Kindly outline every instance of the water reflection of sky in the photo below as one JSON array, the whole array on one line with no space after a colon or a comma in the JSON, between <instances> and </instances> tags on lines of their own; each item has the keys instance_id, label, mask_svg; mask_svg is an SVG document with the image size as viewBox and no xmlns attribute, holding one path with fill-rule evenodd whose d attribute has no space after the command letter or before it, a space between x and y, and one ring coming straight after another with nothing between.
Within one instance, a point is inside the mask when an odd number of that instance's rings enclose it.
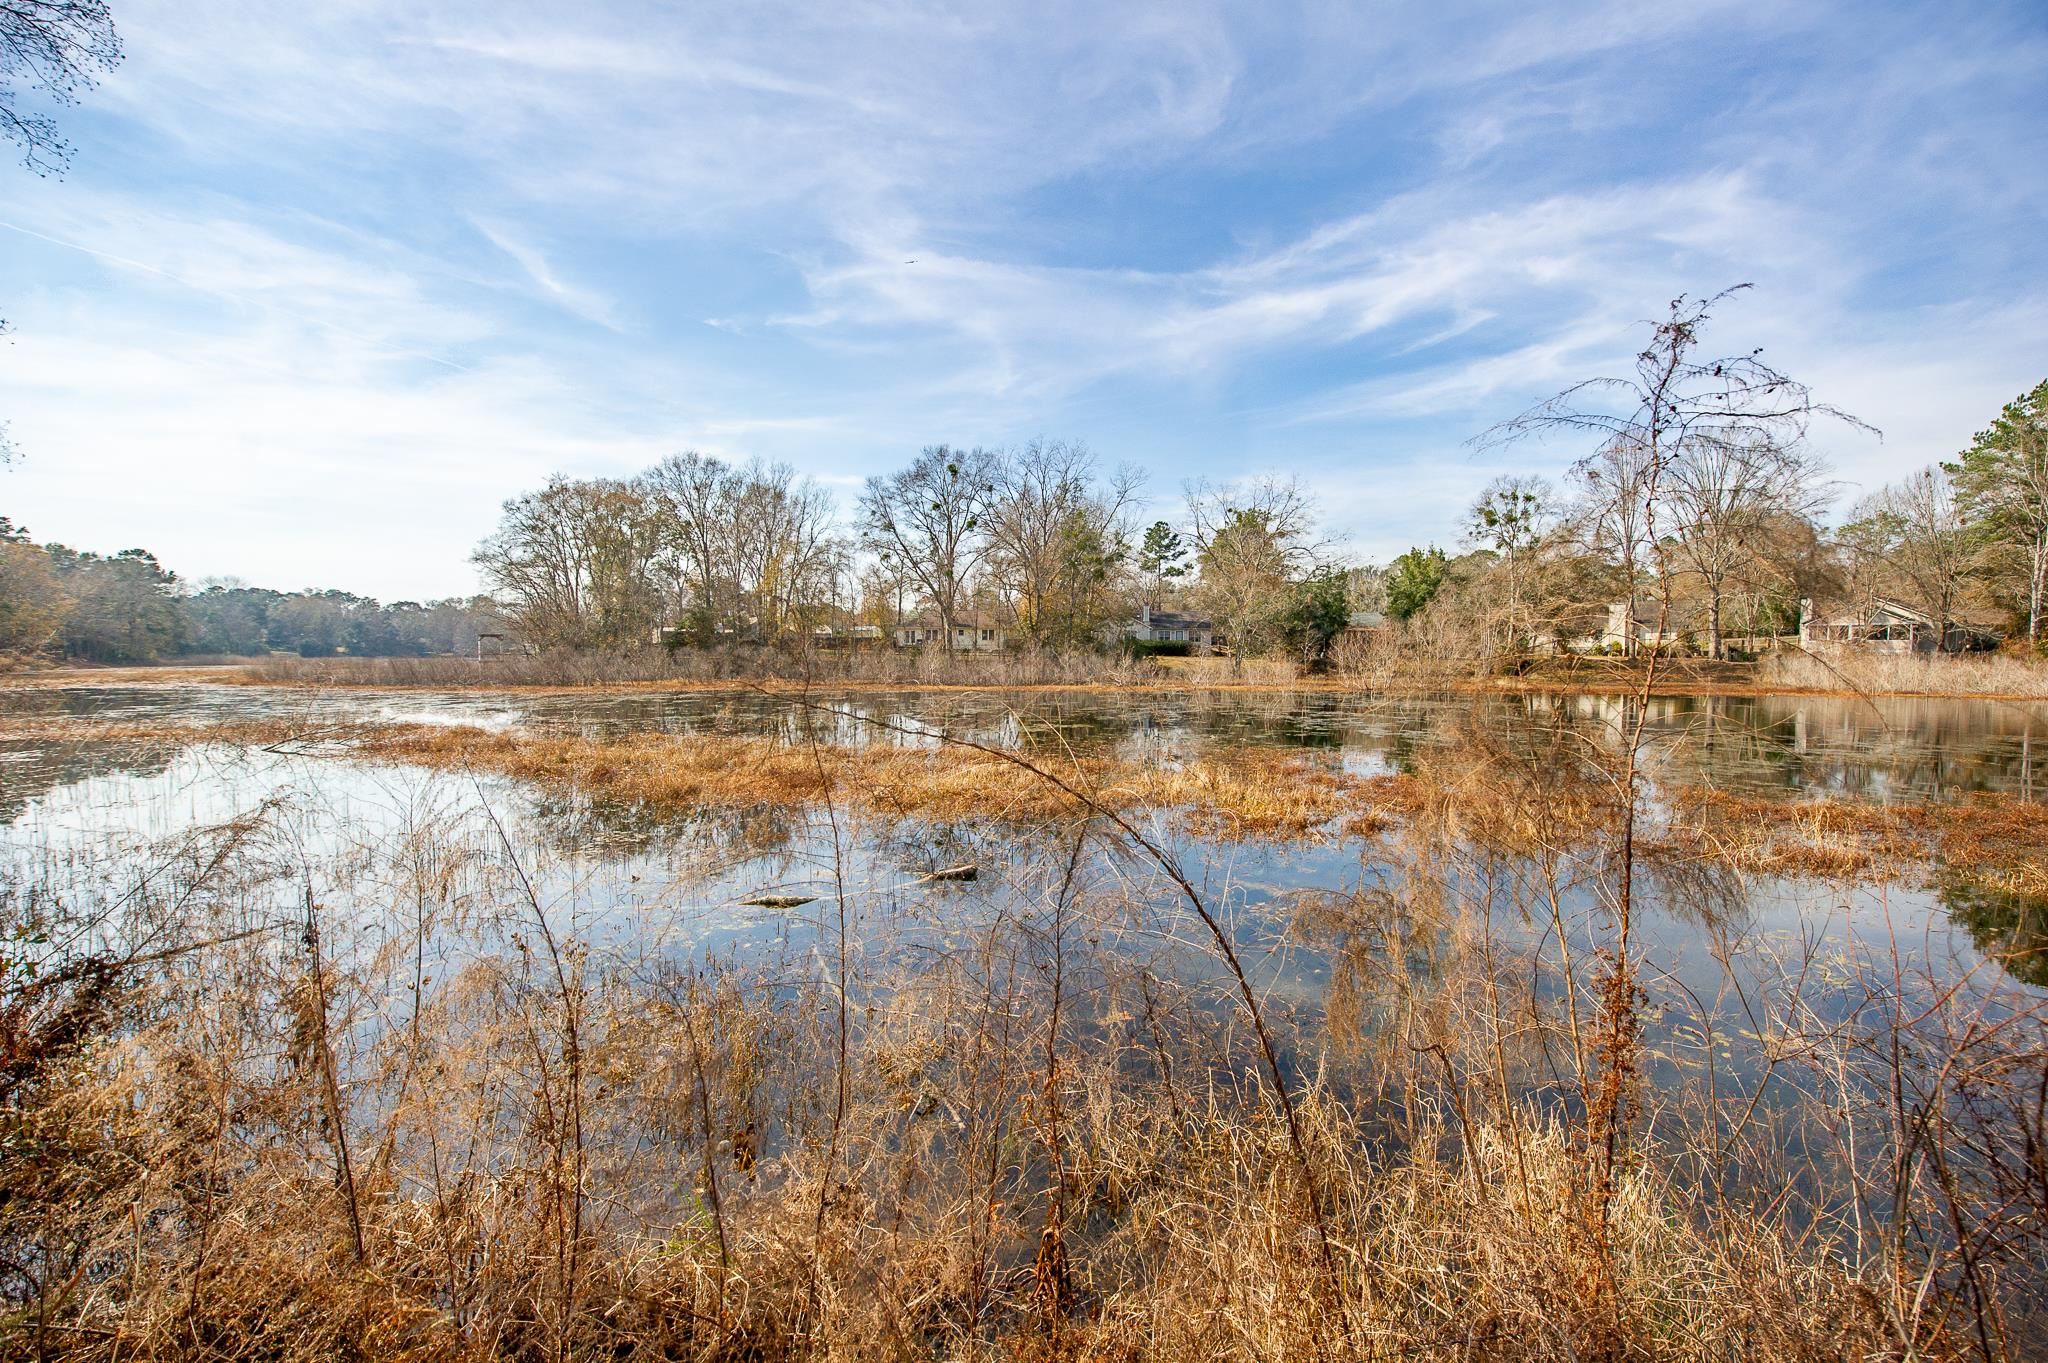
<instances>
[{"instance_id":1,"label":"water reflection of sky","mask_svg":"<svg viewBox=\"0 0 2048 1363\"><path fill-rule=\"evenodd\" d=\"M577 795L308 753L159 740L119 743L17 734L0 741L0 890L18 893L104 851L138 864L181 836L263 810L283 884L293 860L318 869L325 895L367 934L402 908L382 865L410 838L429 834L471 847L480 866L499 855L498 829L531 875L547 912L575 935L623 958L679 958L710 952L811 957L842 883L856 931L876 952L917 954L994 919L1028 917L1042 906L1060 849L1029 829L874 822L778 809L682 815L600 804ZM870 693L818 697L822 709L751 691L582 694L381 693L200 686L120 687L0 691L0 715L189 723L284 717L313 729L350 721L460 723L616 734L648 730L819 737L833 742L934 742L940 732L1007 744L1025 740L1167 762L1244 742L1316 750L1356 772L1398 771L1474 716L1510 734L1566 719L1596 735L1620 731L1623 703L1604 697L1376 698L1318 693ZM2038 709L1981 702L1663 698L1648 722L1664 771L1740 789L1894 796L1983 789L2031 791ZM2033 906L1970 899L1952 916L1939 892L1915 888L1853 889L1748 877L1715 906L1670 894L1639 921L1645 956L1671 1000L1727 1000L1730 959L1780 970L1789 950L1890 951L1953 974L1981 968L1976 948L2042 931ZM1253 959L1255 981L1277 1001L1314 1010L1334 969L1328 945L1288 930L1299 895L1345 896L1388 880L1386 849L1357 838L1318 845L1195 839L1162 816L1152 826ZM1087 859L1090 893L1121 906L1103 931L1165 972L1197 976L1210 969L1201 932L1157 869L1101 845ZM740 901L761 891L819 897L797 910L750 907ZM983 868L974 882L921 882L926 872L965 861ZM1527 945L1539 930L1502 913L1495 929ZM1584 890L1569 909L1590 931L1600 915Z\"/></svg>"}]
</instances>

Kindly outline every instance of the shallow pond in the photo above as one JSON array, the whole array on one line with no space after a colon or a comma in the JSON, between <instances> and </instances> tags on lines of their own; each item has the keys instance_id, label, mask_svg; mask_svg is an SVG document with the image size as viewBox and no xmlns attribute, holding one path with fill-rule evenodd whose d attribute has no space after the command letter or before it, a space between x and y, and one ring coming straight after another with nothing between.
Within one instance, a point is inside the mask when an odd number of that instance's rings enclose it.
<instances>
[{"instance_id":1,"label":"shallow pond","mask_svg":"<svg viewBox=\"0 0 2048 1363\"><path fill-rule=\"evenodd\" d=\"M1398 771L1474 722L1514 743L1567 721L1596 742L1619 743L1629 703L1609 696L1380 697L1322 692L851 692L800 698L745 689L595 693L388 692L196 685L0 689L0 889L23 895L93 865L109 900L181 838L260 812L287 853L370 937L392 912L390 861L425 834L511 855L531 871L544 906L577 937L625 958L814 955L829 906L848 902L859 939L882 957L946 949L963 932L1042 905L1065 848L1057 831L842 818L827 810L661 815L528 788L318 755L322 731L355 723L447 723L612 736L641 731L818 737L835 743L934 743L940 733L1005 744L1027 741L1161 761L1243 745L1304 749L1361 774ZM2048 709L1993 702L1672 697L1653 699L1645 727L1659 779L1762 792L1911 800L1986 790L2034 798ZM1782 971L1792 955L1897 951L1939 980L2005 974L1983 958L2041 934L2040 905L1915 886L1853 887L1751 876L1653 888L1637 931L1661 990L1690 1014L1719 1016L1734 957ZM1359 903L1416 871L1380 838L1271 842L1200 837L1156 815L1149 832L1223 919L1262 989L1316 1026L1333 979L1356 967L1353 931L1315 932L1304 902ZM1085 856L1089 894L1119 907L1102 921L1112 949L1188 979L1215 973L1215 961L1177 886L1148 858L1103 838ZM173 730L247 719L287 719L308 737L281 752L180 739ZM1538 950L1549 926L1531 919L1508 878L1473 895L1506 939ZM1582 945L1603 921L1594 883L1568 884L1562 898ZM171 734L109 742L92 736L93 723L173 727ZM973 882L923 879L957 863L978 868ZM2022 984L2044 983L2038 953L2013 967ZM812 902L778 909L742 903L766 892Z\"/></svg>"}]
</instances>

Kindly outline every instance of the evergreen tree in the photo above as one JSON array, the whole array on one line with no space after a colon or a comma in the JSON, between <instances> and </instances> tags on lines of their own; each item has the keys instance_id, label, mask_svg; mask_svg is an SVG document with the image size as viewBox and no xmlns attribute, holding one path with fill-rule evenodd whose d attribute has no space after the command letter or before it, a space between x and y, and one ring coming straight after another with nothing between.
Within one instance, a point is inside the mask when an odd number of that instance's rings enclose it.
<instances>
[{"instance_id":1,"label":"evergreen tree","mask_svg":"<svg viewBox=\"0 0 2048 1363\"><path fill-rule=\"evenodd\" d=\"M1412 548L1395 559L1387 572L1385 586L1388 613L1399 619L1406 620L1424 608L1443 586L1448 570L1448 558L1442 550L1433 545L1426 549Z\"/></svg>"},{"instance_id":2,"label":"evergreen tree","mask_svg":"<svg viewBox=\"0 0 2048 1363\"><path fill-rule=\"evenodd\" d=\"M1293 652L1306 664L1316 664L1326 656L1333 640L1350 624L1350 600L1348 576L1343 568L1325 565L1317 568L1295 585L1293 602L1283 622L1283 634Z\"/></svg>"},{"instance_id":3,"label":"evergreen tree","mask_svg":"<svg viewBox=\"0 0 2048 1363\"><path fill-rule=\"evenodd\" d=\"M1154 523L1145 533L1137 559L1139 570L1152 580L1151 605L1157 610L1167 581L1184 577L1188 571L1188 550L1182 537L1164 519Z\"/></svg>"},{"instance_id":4,"label":"evergreen tree","mask_svg":"<svg viewBox=\"0 0 2048 1363\"><path fill-rule=\"evenodd\" d=\"M2009 595L2025 618L2028 639L2038 645L2043 641L2044 609L2048 609L2048 379L2005 406L1997 419L1946 469L1953 482L1957 504L1979 550L1981 562L1994 579L2011 580L2015 568L2024 586Z\"/></svg>"}]
</instances>

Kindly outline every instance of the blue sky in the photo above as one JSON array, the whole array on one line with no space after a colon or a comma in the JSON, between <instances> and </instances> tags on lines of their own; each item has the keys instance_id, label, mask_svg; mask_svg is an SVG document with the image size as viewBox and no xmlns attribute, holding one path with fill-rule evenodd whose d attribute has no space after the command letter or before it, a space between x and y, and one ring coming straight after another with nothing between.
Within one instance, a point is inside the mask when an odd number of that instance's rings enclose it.
<instances>
[{"instance_id":1,"label":"blue sky","mask_svg":"<svg viewBox=\"0 0 2048 1363\"><path fill-rule=\"evenodd\" d=\"M0 476L0 510L42 537L108 550L146 545L183 574L421 598L473 590L468 554L506 497L553 474L628 474L677 449L787 460L842 495L925 445L1070 437L1146 470L1157 512L1171 516L1184 479L1295 473L1355 558L1381 561L1416 541L1452 542L1472 492L1497 471L1558 472L1578 451L1563 445L1475 456L1466 439L1568 381L1625 366L1647 318L1675 294L1755 281L1718 319L1725 348L1753 347L1886 434L1820 433L1846 495L1951 453L2006 400L2048 375L2048 12L2031 4L1342 4L661 4L115 3L129 60L63 120L78 157L62 181L0 168L0 413L26 457Z\"/></svg>"}]
</instances>

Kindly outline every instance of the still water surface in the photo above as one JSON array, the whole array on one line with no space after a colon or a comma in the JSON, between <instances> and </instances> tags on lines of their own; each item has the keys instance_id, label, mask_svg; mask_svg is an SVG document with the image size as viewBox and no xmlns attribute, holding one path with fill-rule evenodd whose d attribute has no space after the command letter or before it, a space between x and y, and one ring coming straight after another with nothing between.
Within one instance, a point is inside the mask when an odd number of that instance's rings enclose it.
<instances>
[{"instance_id":1,"label":"still water surface","mask_svg":"<svg viewBox=\"0 0 2048 1363\"><path fill-rule=\"evenodd\" d=\"M799 736L849 743L931 743L942 733L1001 743L1050 742L1157 762L1244 744L1301 749L1360 773L1396 772L1473 721L1512 738L1567 719L1596 736L1620 733L1625 703L1616 697L1381 697L1315 692L821 692L811 704L749 690L597 694L337 691L204 685L0 689L0 893L27 895L94 868L109 899L181 837L262 810L302 858L328 866L329 893L369 929L393 909L388 877L331 872L344 861L370 867L422 832L504 843L531 863L546 905L580 938L626 956L811 955L840 886L874 950L915 955L1045 898L1059 839L1038 829L839 819L818 810L659 815L520 786L320 755L318 732L347 723L449 723L611 736L641 731ZM1647 723L1659 777L1757 793L1921 800L1985 790L2038 798L2048 707L1977 701L1658 697ZM1989 977L2024 988L2048 982L2041 955L2004 970L1984 957L2042 932L2041 906L1946 893L1937 886L1860 887L1747 876L1703 890L1662 890L1640 931L1666 991L1711 999L1724 990L1731 939L1775 960L1787 950L1881 951L1898 942L1941 977ZM1197 837L1163 817L1152 831L1224 914L1270 997L1314 1015L1342 955L1299 927L1302 903L1371 893L1403 873L1380 839L1280 843ZM1187 976L1214 968L1170 884L1141 859L1106 847L1089 857L1090 892L1125 904L1114 946ZM188 726L280 717L303 725L311 746L276 752L195 739L103 740L74 725L51 735L52 719ZM820 897L809 907L770 910L740 902L762 892ZM920 879L957 863L980 869L971 883ZM1591 888L1580 886L1574 912L1597 920ZM1531 939L1539 928L1502 911L1507 930Z\"/></svg>"}]
</instances>

